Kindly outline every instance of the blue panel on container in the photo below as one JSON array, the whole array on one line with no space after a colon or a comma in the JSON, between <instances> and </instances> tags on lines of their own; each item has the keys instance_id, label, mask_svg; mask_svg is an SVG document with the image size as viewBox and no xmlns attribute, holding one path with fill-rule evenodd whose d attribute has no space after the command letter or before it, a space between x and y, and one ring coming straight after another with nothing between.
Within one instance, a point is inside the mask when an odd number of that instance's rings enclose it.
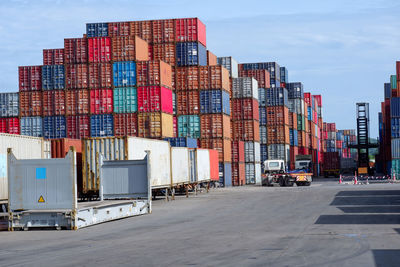
<instances>
[{"instance_id":1,"label":"blue panel on container","mask_svg":"<svg viewBox=\"0 0 400 267\"><path fill-rule=\"evenodd\" d=\"M36 179L46 179L46 168L36 168Z\"/></svg>"},{"instance_id":2,"label":"blue panel on container","mask_svg":"<svg viewBox=\"0 0 400 267\"><path fill-rule=\"evenodd\" d=\"M384 98L391 98L391 84L389 83L384 83Z\"/></svg>"},{"instance_id":3,"label":"blue panel on container","mask_svg":"<svg viewBox=\"0 0 400 267\"><path fill-rule=\"evenodd\" d=\"M86 26L86 31L87 37L104 37L108 36L108 23L87 23Z\"/></svg>"},{"instance_id":4,"label":"blue panel on container","mask_svg":"<svg viewBox=\"0 0 400 267\"><path fill-rule=\"evenodd\" d=\"M232 169L231 163L219 163L219 181L224 187L228 187L232 186L232 172L231 167Z\"/></svg>"},{"instance_id":5,"label":"blue panel on container","mask_svg":"<svg viewBox=\"0 0 400 267\"><path fill-rule=\"evenodd\" d=\"M311 107L307 107L308 119L310 121L312 121L312 111Z\"/></svg>"},{"instance_id":6,"label":"blue panel on container","mask_svg":"<svg viewBox=\"0 0 400 267\"><path fill-rule=\"evenodd\" d=\"M289 83L286 85L288 92L288 98L291 99L299 98L303 99L304 95L304 92L303 85L301 82L292 82L294 83Z\"/></svg>"},{"instance_id":7,"label":"blue panel on container","mask_svg":"<svg viewBox=\"0 0 400 267\"><path fill-rule=\"evenodd\" d=\"M192 138L188 137L177 137L175 138L165 138L164 140L168 141L172 147L184 147L193 148L197 148L197 139Z\"/></svg>"},{"instance_id":8,"label":"blue panel on container","mask_svg":"<svg viewBox=\"0 0 400 267\"><path fill-rule=\"evenodd\" d=\"M285 105L283 106L288 106L288 93L286 88L283 88L280 87L276 88L268 88L267 91L267 105L270 106L280 106Z\"/></svg>"},{"instance_id":9,"label":"blue panel on container","mask_svg":"<svg viewBox=\"0 0 400 267\"><path fill-rule=\"evenodd\" d=\"M393 97L394 98L391 98L390 102L391 108L390 106L391 112L391 117L400 117L400 97Z\"/></svg>"},{"instance_id":10,"label":"blue panel on container","mask_svg":"<svg viewBox=\"0 0 400 267\"><path fill-rule=\"evenodd\" d=\"M61 138L66 138L66 120L64 116L52 116L48 117L44 117L43 120L43 134L44 138L50 139Z\"/></svg>"},{"instance_id":11,"label":"blue panel on container","mask_svg":"<svg viewBox=\"0 0 400 267\"><path fill-rule=\"evenodd\" d=\"M261 164L263 167L263 162L268 159L268 146L263 144L261 145L260 146L261 160Z\"/></svg>"},{"instance_id":12,"label":"blue panel on container","mask_svg":"<svg viewBox=\"0 0 400 267\"><path fill-rule=\"evenodd\" d=\"M45 90L60 89L64 89L65 82L64 67L63 65L44 65L46 66L42 66L42 89Z\"/></svg>"},{"instance_id":13,"label":"blue panel on container","mask_svg":"<svg viewBox=\"0 0 400 267\"><path fill-rule=\"evenodd\" d=\"M230 106L229 95L227 92L220 90L201 90L200 93L200 112L203 113L220 113L222 112L228 115L230 115Z\"/></svg>"},{"instance_id":14,"label":"blue panel on container","mask_svg":"<svg viewBox=\"0 0 400 267\"><path fill-rule=\"evenodd\" d=\"M267 123L267 112L266 108L259 108L259 124L262 125L266 125Z\"/></svg>"},{"instance_id":15,"label":"blue panel on container","mask_svg":"<svg viewBox=\"0 0 400 267\"><path fill-rule=\"evenodd\" d=\"M179 42L181 43L176 43L176 62L177 66L206 66L207 64L207 54L205 46L199 43L195 42Z\"/></svg>"},{"instance_id":16,"label":"blue panel on container","mask_svg":"<svg viewBox=\"0 0 400 267\"><path fill-rule=\"evenodd\" d=\"M135 86L136 84L136 63L133 61L127 61L125 62L114 62L113 64L113 68L114 86L116 87L120 87Z\"/></svg>"},{"instance_id":17,"label":"blue panel on container","mask_svg":"<svg viewBox=\"0 0 400 267\"><path fill-rule=\"evenodd\" d=\"M280 81L286 83L288 83L288 69L287 71L286 67L280 67Z\"/></svg>"},{"instance_id":18,"label":"blue panel on container","mask_svg":"<svg viewBox=\"0 0 400 267\"><path fill-rule=\"evenodd\" d=\"M91 137L100 137L113 136L113 131L114 133L113 126L113 116L108 114L104 114L106 115L92 115L90 119L90 129Z\"/></svg>"}]
</instances>

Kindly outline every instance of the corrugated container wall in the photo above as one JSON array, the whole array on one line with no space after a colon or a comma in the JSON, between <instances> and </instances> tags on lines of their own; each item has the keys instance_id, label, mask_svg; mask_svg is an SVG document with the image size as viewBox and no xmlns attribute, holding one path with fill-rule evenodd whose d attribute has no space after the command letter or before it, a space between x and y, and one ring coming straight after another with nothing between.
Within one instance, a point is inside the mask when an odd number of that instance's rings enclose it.
<instances>
[{"instance_id":1,"label":"corrugated container wall","mask_svg":"<svg viewBox=\"0 0 400 267\"><path fill-rule=\"evenodd\" d=\"M179 66L206 66L207 64L207 59L206 48L200 43L193 42L190 42L186 43L176 43L176 65Z\"/></svg>"},{"instance_id":2,"label":"corrugated container wall","mask_svg":"<svg viewBox=\"0 0 400 267\"><path fill-rule=\"evenodd\" d=\"M19 94L17 93L0 93L0 117L18 117L19 115Z\"/></svg>"},{"instance_id":3,"label":"corrugated container wall","mask_svg":"<svg viewBox=\"0 0 400 267\"><path fill-rule=\"evenodd\" d=\"M217 60L219 65L223 66L225 68L229 71L230 77L234 78L238 78L238 62L232 57L218 57Z\"/></svg>"},{"instance_id":4,"label":"corrugated container wall","mask_svg":"<svg viewBox=\"0 0 400 267\"><path fill-rule=\"evenodd\" d=\"M42 119L41 117L21 117L20 123L21 131L21 135L24 135L37 137L41 137L43 136Z\"/></svg>"},{"instance_id":5,"label":"corrugated container wall","mask_svg":"<svg viewBox=\"0 0 400 267\"><path fill-rule=\"evenodd\" d=\"M43 65L63 65L64 63L64 49L43 49Z\"/></svg>"},{"instance_id":6,"label":"corrugated container wall","mask_svg":"<svg viewBox=\"0 0 400 267\"><path fill-rule=\"evenodd\" d=\"M42 89L45 90L64 89L65 83L65 78L64 65L53 65L49 66L42 66Z\"/></svg>"}]
</instances>

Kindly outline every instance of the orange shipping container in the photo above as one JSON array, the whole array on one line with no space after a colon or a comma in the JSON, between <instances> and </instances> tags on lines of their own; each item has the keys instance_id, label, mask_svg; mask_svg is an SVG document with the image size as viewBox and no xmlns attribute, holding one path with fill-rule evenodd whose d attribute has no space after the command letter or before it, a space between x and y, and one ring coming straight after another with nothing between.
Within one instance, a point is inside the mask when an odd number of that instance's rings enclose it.
<instances>
[{"instance_id":1,"label":"orange shipping container","mask_svg":"<svg viewBox=\"0 0 400 267\"><path fill-rule=\"evenodd\" d=\"M293 129L295 129L296 130L298 125L297 114L295 113L292 114L293 125Z\"/></svg>"},{"instance_id":2,"label":"orange shipping container","mask_svg":"<svg viewBox=\"0 0 400 267\"><path fill-rule=\"evenodd\" d=\"M289 111L289 123L288 124L290 129L293 129L294 124L293 119L293 113Z\"/></svg>"},{"instance_id":3,"label":"orange shipping container","mask_svg":"<svg viewBox=\"0 0 400 267\"><path fill-rule=\"evenodd\" d=\"M228 115L218 114L210 114L206 115L201 115L200 120L201 134L201 138L226 138L231 139L230 125L231 123L230 118Z\"/></svg>"},{"instance_id":4,"label":"orange shipping container","mask_svg":"<svg viewBox=\"0 0 400 267\"><path fill-rule=\"evenodd\" d=\"M260 142L260 139L259 122L254 120L242 120L240 121L232 121L232 136L233 140L252 141Z\"/></svg>"},{"instance_id":5,"label":"orange shipping container","mask_svg":"<svg viewBox=\"0 0 400 267\"><path fill-rule=\"evenodd\" d=\"M289 126L285 125L280 125L278 126L268 126L267 129L267 140L268 144L290 144L289 130Z\"/></svg>"},{"instance_id":6,"label":"orange shipping container","mask_svg":"<svg viewBox=\"0 0 400 267\"><path fill-rule=\"evenodd\" d=\"M112 38L112 61L132 61L141 60L146 61L150 60L149 55L149 45L142 39L136 36L123 36L117 37Z\"/></svg>"},{"instance_id":7,"label":"orange shipping container","mask_svg":"<svg viewBox=\"0 0 400 267\"><path fill-rule=\"evenodd\" d=\"M126 114L115 114L114 117L114 128L115 136L137 136L137 122L138 124L137 117L137 113L130 113Z\"/></svg>"},{"instance_id":8,"label":"orange shipping container","mask_svg":"<svg viewBox=\"0 0 400 267\"><path fill-rule=\"evenodd\" d=\"M208 50L207 51L207 65L210 66L216 66L217 64L217 59L216 55L215 55Z\"/></svg>"},{"instance_id":9,"label":"orange shipping container","mask_svg":"<svg viewBox=\"0 0 400 267\"><path fill-rule=\"evenodd\" d=\"M218 138L214 138L212 139L202 139L200 140L201 148L203 148L214 149L218 151L219 155L219 162L231 162L231 141L227 139Z\"/></svg>"},{"instance_id":10,"label":"orange shipping container","mask_svg":"<svg viewBox=\"0 0 400 267\"><path fill-rule=\"evenodd\" d=\"M89 112L89 91L87 90L67 90L66 93L66 115L71 115L88 114Z\"/></svg>"},{"instance_id":11,"label":"orange shipping container","mask_svg":"<svg viewBox=\"0 0 400 267\"><path fill-rule=\"evenodd\" d=\"M287 107L285 106L268 106L267 109L267 126L284 125L289 125L289 111Z\"/></svg>"},{"instance_id":12,"label":"orange shipping container","mask_svg":"<svg viewBox=\"0 0 400 267\"><path fill-rule=\"evenodd\" d=\"M138 36L144 40L148 43L151 43L153 38L152 37L152 25L151 21L147 20L149 21L138 21L130 22L130 34Z\"/></svg>"},{"instance_id":13,"label":"orange shipping container","mask_svg":"<svg viewBox=\"0 0 400 267\"><path fill-rule=\"evenodd\" d=\"M20 116L41 116L42 114L42 92L38 91L33 91L31 92L20 92L19 95L19 100Z\"/></svg>"},{"instance_id":14,"label":"orange shipping container","mask_svg":"<svg viewBox=\"0 0 400 267\"><path fill-rule=\"evenodd\" d=\"M130 23L128 22L109 22L108 25L108 35L109 37L124 36L129 36L130 34Z\"/></svg>"},{"instance_id":15,"label":"orange shipping container","mask_svg":"<svg viewBox=\"0 0 400 267\"><path fill-rule=\"evenodd\" d=\"M112 85L112 67L110 63L91 63L88 68L89 70L89 88L106 88L106 87L110 88Z\"/></svg>"},{"instance_id":16,"label":"orange shipping container","mask_svg":"<svg viewBox=\"0 0 400 267\"><path fill-rule=\"evenodd\" d=\"M178 90L190 90L199 89L199 67L195 66L191 66L193 67L179 67L175 68L176 74L175 72L176 77L175 84L175 89Z\"/></svg>"},{"instance_id":17,"label":"orange shipping container","mask_svg":"<svg viewBox=\"0 0 400 267\"><path fill-rule=\"evenodd\" d=\"M175 33L174 20L172 19L167 19L165 20L153 20L152 23L152 41L154 44L163 43L173 43L175 40Z\"/></svg>"},{"instance_id":18,"label":"orange shipping container","mask_svg":"<svg viewBox=\"0 0 400 267\"><path fill-rule=\"evenodd\" d=\"M88 65L86 64L67 64L69 65L65 65L66 87L68 89L75 89L88 88Z\"/></svg>"},{"instance_id":19,"label":"orange shipping container","mask_svg":"<svg viewBox=\"0 0 400 267\"><path fill-rule=\"evenodd\" d=\"M88 47L88 43L86 38L70 38L68 39L64 39L64 63L68 64L75 63L86 63L88 60L87 54L88 55L87 49Z\"/></svg>"},{"instance_id":20,"label":"orange shipping container","mask_svg":"<svg viewBox=\"0 0 400 267\"><path fill-rule=\"evenodd\" d=\"M43 110L43 116L65 115L65 91L63 90L51 90L42 92Z\"/></svg>"},{"instance_id":21,"label":"orange shipping container","mask_svg":"<svg viewBox=\"0 0 400 267\"><path fill-rule=\"evenodd\" d=\"M195 115L200 113L200 104L199 91L197 90L193 90L189 91L176 91L177 110L177 114L180 115Z\"/></svg>"},{"instance_id":22,"label":"orange shipping container","mask_svg":"<svg viewBox=\"0 0 400 267\"><path fill-rule=\"evenodd\" d=\"M173 137L173 115L159 112L155 112L153 113L142 113L138 114L138 137L151 138L158 138Z\"/></svg>"},{"instance_id":23,"label":"orange shipping container","mask_svg":"<svg viewBox=\"0 0 400 267\"><path fill-rule=\"evenodd\" d=\"M219 156L218 151L213 149L209 149L210 165L210 179L213 181L219 181Z\"/></svg>"},{"instance_id":24,"label":"orange shipping container","mask_svg":"<svg viewBox=\"0 0 400 267\"><path fill-rule=\"evenodd\" d=\"M175 50L176 48L174 43L166 43L164 44L155 44L152 46L153 52L153 56L154 60L161 60L171 65L171 66L175 66L175 57L176 55Z\"/></svg>"},{"instance_id":25,"label":"orange shipping container","mask_svg":"<svg viewBox=\"0 0 400 267\"><path fill-rule=\"evenodd\" d=\"M245 184L245 163L232 163L232 185L235 186L241 186Z\"/></svg>"},{"instance_id":26,"label":"orange shipping container","mask_svg":"<svg viewBox=\"0 0 400 267\"><path fill-rule=\"evenodd\" d=\"M200 86L200 89L222 89L227 91L228 93L230 90L230 84L229 79L230 75L228 71L228 70L221 66L209 66L209 76L210 74L209 80L209 84L208 88L201 88Z\"/></svg>"},{"instance_id":27,"label":"orange shipping container","mask_svg":"<svg viewBox=\"0 0 400 267\"><path fill-rule=\"evenodd\" d=\"M64 158L65 156L68 152L71 146L75 148L76 153L82 153L82 141L79 139L75 139L64 138L60 139L52 139L51 142L51 158Z\"/></svg>"},{"instance_id":28,"label":"orange shipping container","mask_svg":"<svg viewBox=\"0 0 400 267\"><path fill-rule=\"evenodd\" d=\"M172 88L172 70L170 65L162 61L155 60L153 61L144 61L136 62L137 74L137 82L138 86L150 86L148 85L162 86L166 87L170 89Z\"/></svg>"}]
</instances>

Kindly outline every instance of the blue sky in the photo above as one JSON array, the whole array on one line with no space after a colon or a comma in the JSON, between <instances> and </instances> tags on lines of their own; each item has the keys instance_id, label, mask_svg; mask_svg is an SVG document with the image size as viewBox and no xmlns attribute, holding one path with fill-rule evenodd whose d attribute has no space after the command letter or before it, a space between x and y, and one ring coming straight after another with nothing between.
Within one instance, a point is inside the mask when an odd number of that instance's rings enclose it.
<instances>
[{"instance_id":1,"label":"blue sky","mask_svg":"<svg viewBox=\"0 0 400 267\"><path fill-rule=\"evenodd\" d=\"M2 38L0 45L0 91L18 91L17 70L18 65L42 65L42 48L63 48L63 38L81 36L85 31L85 23L92 22L171 18L180 17L199 17L207 26L207 48L218 56L232 56L240 62L276 61L289 69L289 81L302 81L307 91L323 95L323 111L324 121L335 122L339 128L355 128L355 102L370 102L371 130L371 137L377 136L377 116L383 96L383 83L389 81L389 75L395 73L395 60L400 60L400 2L396 0L349 0L301 1L296 0L264 1L249 0L245 1L185 1L181 0L169 1L100 0L40 1L18 0L12 1L2 0L0 4L0 34Z\"/></svg>"}]
</instances>

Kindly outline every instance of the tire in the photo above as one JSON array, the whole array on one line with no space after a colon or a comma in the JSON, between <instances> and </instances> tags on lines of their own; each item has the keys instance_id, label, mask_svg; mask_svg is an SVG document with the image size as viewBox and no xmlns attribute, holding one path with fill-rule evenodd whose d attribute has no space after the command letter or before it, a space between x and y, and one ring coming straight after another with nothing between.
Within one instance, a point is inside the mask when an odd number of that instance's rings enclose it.
<instances>
[{"instance_id":1,"label":"tire","mask_svg":"<svg viewBox=\"0 0 400 267\"><path fill-rule=\"evenodd\" d=\"M311 182L306 182L305 181L304 186L310 186L311 184Z\"/></svg>"},{"instance_id":2,"label":"tire","mask_svg":"<svg viewBox=\"0 0 400 267\"><path fill-rule=\"evenodd\" d=\"M294 183L293 181L287 181L286 186L291 187L293 187Z\"/></svg>"},{"instance_id":3,"label":"tire","mask_svg":"<svg viewBox=\"0 0 400 267\"><path fill-rule=\"evenodd\" d=\"M296 184L298 187L303 186L303 182L296 182Z\"/></svg>"},{"instance_id":4,"label":"tire","mask_svg":"<svg viewBox=\"0 0 400 267\"><path fill-rule=\"evenodd\" d=\"M285 185L285 180L284 179L286 178L280 177L279 182L280 187L284 187L286 184Z\"/></svg>"}]
</instances>

